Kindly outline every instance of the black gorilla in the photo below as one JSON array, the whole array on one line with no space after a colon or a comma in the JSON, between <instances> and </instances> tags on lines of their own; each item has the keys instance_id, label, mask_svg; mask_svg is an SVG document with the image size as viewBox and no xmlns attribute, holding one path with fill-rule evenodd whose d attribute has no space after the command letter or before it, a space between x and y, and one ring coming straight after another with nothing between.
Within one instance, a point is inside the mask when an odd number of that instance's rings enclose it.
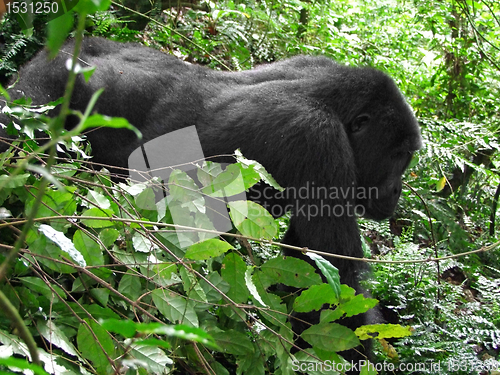
<instances>
[{"instance_id":1,"label":"black gorilla","mask_svg":"<svg viewBox=\"0 0 500 375\"><path fill-rule=\"evenodd\" d=\"M354 207L367 217L379 220L389 217L393 213L401 191L401 176L408 165L414 151L421 147L421 137L416 119L394 82L385 74L370 68L355 68L343 66L323 57L300 56L248 71L235 73L221 72L186 63L164 53L136 44L123 44L96 38L86 38L83 43L79 64L97 66L96 71L87 85L79 75L72 101L72 108L84 110L92 94L99 88L106 88L95 107L99 113L126 118L142 132L146 142L166 133L192 125L196 126L205 156L232 154L238 147L247 158L259 161L287 191L279 196L265 187L252 193L253 199L263 204L275 215L281 215L286 208L292 208L293 216L284 240L287 244L356 257L363 256ZM20 70L20 80L10 93L15 98L23 95L33 98L34 104L43 104L62 97L66 79L65 62L74 48L70 41L55 60L48 62L44 51ZM88 134L96 162L126 167L128 155L141 144L130 130L100 129ZM331 258L331 262L339 269L342 281L360 291L357 272L363 268L362 263ZM4 115L0 120L4 124L9 121Z\"/></svg>"}]
</instances>

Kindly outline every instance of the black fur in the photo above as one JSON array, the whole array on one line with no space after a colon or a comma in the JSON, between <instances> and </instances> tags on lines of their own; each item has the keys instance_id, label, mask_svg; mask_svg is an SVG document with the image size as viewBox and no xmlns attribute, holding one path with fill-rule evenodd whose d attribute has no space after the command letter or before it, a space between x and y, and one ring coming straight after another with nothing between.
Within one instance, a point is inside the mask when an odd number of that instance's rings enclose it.
<instances>
[{"instance_id":1,"label":"black fur","mask_svg":"<svg viewBox=\"0 0 500 375\"><path fill-rule=\"evenodd\" d=\"M302 187L310 192L304 197L274 197L262 198L263 190L253 192L253 198L278 215L286 205L307 208L295 212L284 240L287 244L356 257L363 257L356 219L353 213L340 215L340 209L360 205L366 210L365 216L379 220L391 216L401 192L401 177L411 158L413 152L421 147L420 131L411 110L392 80L382 72L369 68L354 68L340 65L324 57L300 56L248 71L235 73L221 72L186 63L164 53L136 44L122 44L102 39L89 38L84 40L79 64L96 66L97 70L87 85L80 76L72 100L72 108L84 110L93 92L104 86L105 90L95 109L102 114L125 117L143 133L145 142L176 129L196 125L205 156L232 154L238 147L246 157L261 162L281 185L296 190ZM44 51L20 70L20 80L11 92L13 97L30 96L37 105L62 97L66 76L64 65L73 49L70 41L55 60L48 62ZM100 129L89 134L95 161L125 167L129 154L141 144L130 130ZM340 193L350 189L377 188L378 198L372 190L372 197L312 197L312 187L337 188ZM331 259L340 272L341 281L359 290L358 271L363 268L362 263ZM334 214L323 213L311 218L306 209L320 205L339 208ZM8 119L0 116L0 122L7 123Z\"/></svg>"}]
</instances>

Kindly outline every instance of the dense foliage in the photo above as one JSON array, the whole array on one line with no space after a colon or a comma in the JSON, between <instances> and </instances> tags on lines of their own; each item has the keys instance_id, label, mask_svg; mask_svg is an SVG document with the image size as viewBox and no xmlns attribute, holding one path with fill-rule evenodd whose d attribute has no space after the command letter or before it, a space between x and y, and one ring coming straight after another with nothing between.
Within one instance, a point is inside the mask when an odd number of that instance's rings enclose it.
<instances>
[{"instance_id":1,"label":"dense foliage","mask_svg":"<svg viewBox=\"0 0 500 375\"><path fill-rule=\"evenodd\" d=\"M192 2L181 7L166 1L138 1L135 8L150 18L131 13L117 3L110 4L81 0L80 14L90 14L74 29L123 41L137 40L196 63L207 64L214 68L238 70L298 53L324 54L350 65L371 65L388 72L398 82L420 119L426 145L412 163L398 213L389 223L360 222L368 258L391 262L374 263L367 284L382 307L388 323L384 328L365 327L353 334L334 322L342 316L362 312L376 304L375 299L364 299L338 283L334 269L322 270L330 284L323 284L307 263L279 257L277 247L255 240L278 238L287 219L273 221L264 211L235 204L228 212L239 233L254 239L207 236L205 241L186 249L177 242L169 209L155 205L154 186L112 183L106 174L96 174L85 167L82 145L76 161L48 158L44 165L38 157L0 158L0 227L2 311L8 300L19 316L0 315L0 337L3 353L0 365L21 368L27 363L14 360L28 357L30 337L49 373L129 373L288 374L296 371L294 359L311 364L306 374L329 373L314 367L326 360L342 362L335 352L351 347L370 332L378 338L375 347L379 373L482 374L499 367L500 325L500 251L494 245L498 236L497 203L500 190L499 164L500 62L500 5L492 1L402 1L388 0L317 2L286 1ZM257 165L239 158L236 170L223 171L216 165L205 164L197 173L207 177L205 187L194 186L188 175L176 174L170 183L190 190L179 189L175 198L182 202L199 202L186 207L197 218L191 227L204 228L202 193L221 190L238 176L244 176L245 188L265 176ZM44 43L46 18L36 16L32 30L22 30L12 13L1 22L0 70L3 82ZM333 307L306 336L314 349L289 355L293 338L286 318L289 311L309 311L327 302ZM49 40L54 49L74 23L62 16L50 22ZM55 139L64 138L70 150L88 118L82 117L82 127L74 133L60 133L53 118L40 117ZM31 119L50 107L35 110L19 103L10 106L14 116ZM273 286L279 283L307 289L303 296L285 295ZM91 122L106 126L129 126L109 119L93 118ZM34 143L23 143L24 157ZM437 263L428 259L450 257ZM201 230L188 236L205 236ZM480 248L486 251L460 255Z\"/></svg>"}]
</instances>

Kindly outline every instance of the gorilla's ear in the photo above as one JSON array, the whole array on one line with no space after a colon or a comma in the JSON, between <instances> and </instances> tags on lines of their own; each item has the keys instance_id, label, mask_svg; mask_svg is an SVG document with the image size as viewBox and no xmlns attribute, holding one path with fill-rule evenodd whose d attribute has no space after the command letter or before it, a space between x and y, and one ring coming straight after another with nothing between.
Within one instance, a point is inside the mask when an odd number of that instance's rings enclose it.
<instances>
[{"instance_id":1,"label":"gorilla's ear","mask_svg":"<svg viewBox=\"0 0 500 375\"><path fill-rule=\"evenodd\" d=\"M370 116L367 114L362 114L360 115L359 115L350 123L348 127L348 131L352 134L358 132L366 126L370 121Z\"/></svg>"}]
</instances>

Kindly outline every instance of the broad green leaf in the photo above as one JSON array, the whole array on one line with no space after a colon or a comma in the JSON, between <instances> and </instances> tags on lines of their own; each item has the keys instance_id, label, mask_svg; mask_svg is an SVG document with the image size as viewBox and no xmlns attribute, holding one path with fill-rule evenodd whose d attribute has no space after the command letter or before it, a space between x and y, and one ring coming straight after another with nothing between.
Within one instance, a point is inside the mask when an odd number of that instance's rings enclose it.
<instances>
[{"instance_id":1,"label":"broad green leaf","mask_svg":"<svg viewBox=\"0 0 500 375\"><path fill-rule=\"evenodd\" d=\"M378 300L364 297L361 293L355 296L355 297L348 301L339 305L338 309L345 312L346 317L349 317L363 313L374 307L378 304Z\"/></svg>"},{"instance_id":2,"label":"broad green leaf","mask_svg":"<svg viewBox=\"0 0 500 375\"><path fill-rule=\"evenodd\" d=\"M139 252L145 253L149 253L155 248L150 240L147 238L142 234L138 232L135 232L132 238L132 241L134 249Z\"/></svg>"},{"instance_id":3,"label":"broad green leaf","mask_svg":"<svg viewBox=\"0 0 500 375\"><path fill-rule=\"evenodd\" d=\"M135 127L129 123L127 119L119 117L111 117L103 115L98 114L96 115L92 115L87 118L81 128L81 131L85 130L89 128L98 127L121 128L125 128L131 130L135 133L136 137L140 139L142 138L142 133Z\"/></svg>"},{"instance_id":4,"label":"broad green leaf","mask_svg":"<svg viewBox=\"0 0 500 375\"><path fill-rule=\"evenodd\" d=\"M169 208L172 204L172 201L174 201L182 203L182 207L187 208L192 212L205 212L205 200L203 196L199 191L199 188L190 176L186 172L179 170L173 170L169 177L168 185L169 191Z\"/></svg>"},{"instance_id":5,"label":"broad green leaf","mask_svg":"<svg viewBox=\"0 0 500 375\"><path fill-rule=\"evenodd\" d=\"M135 197L135 201L138 207L145 210L151 210L156 211L155 193L154 192L152 188L147 188Z\"/></svg>"},{"instance_id":6,"label":"broad green leaf","mask_svg":"<svg viewBox=\"0 0 500 375\"><path fill-rule=\"evenodd\" d=\"M79 0L75 8L76 11L83 14L93 14L98 11L105 11L109 8L111 4L111 0Z\"/></svg>"},{"instance_id":7,"label":"broad green leaf","mask_svg":"<svg viewBox=\"0 0 500 375\"><path fill-rule=\"evenodd\" d=\"M54 173L63 176L69 177L73 176L78 172L78 168L79 164L61 163L55 165L51 167L51 173Z\"/></svg>"},{"instance_id":8,"label":"broad green leaf","mask_svg":"<svg viewBox=\"0 0 500 375\"><path fill-rule=\"evenodd\" d=\"M197 260L205 260L211 258L216 257L224 253L230 249L232 249L232 246L228 242L220 240L216 238L212 238L199 243L193 245L188 248L185 254L185 257L190 259Z\"/></svg>"},{"instance_id":9,"label":"broad green leaf","mask_svg":"<svg viewBox=\"0 0 500 375\"><path fill-rule=\"evenodd\" d=\"M228 291L230 290L230 284L221 277L218 272L214 271L209 273L207 277L208 281L224 294L228 295ZM213 303L218 303L222 299L222 295L213 287L204 280L200 280L200 284L205 292L206 298L208 302Z\"/></svg>"},{"instance_id":10,"label":"broad green leaf","mask_svg":"<svg viewBox=\"0 0 500 375\"><path fill-rule=\"evenodd\" d=\"M246 286L253 298L257 301L264 307L268 307L261 298L257 289L252 280L252 274L255 267L249 266L248 266L244 276L245 280Z\"/></svg>"},{"instance_id":11,"label":"broad green leaf","mask_svg":"<svg viewBox=\"0 0 500 375\"><path fill-rule=\"evenodd\" d=\"M118 238L120 234L119 231L113 228L105 228L99 232L99 239L102 241L103 245L107 248L111 247Z\"/></svg>"},{"instance_id":12,"label":"broad green leaf","mask_svg":"<svg viewBox=\"0 0 500 375\"><path fill-rule=\"evenodd\" d=\"M358 338L351 329L336 323L321 323L312 326L304 331L301 335L302 338L314 347L317 347L322 350L337 352L350 349L360 345L360 342Z\"/></svg>"},{"instance_id":13,"label":"broad green leaf","mask_svg":"<svg viewBox=\"0 0 500 375\"><path fill-rule=\"evenodd\" d=\"M87 234L81 230L77 230L73 236L73 242L75 246L81 253L89 266L98 266L104 264L104 258L99 244L92 238Z\"/></svg>"},{"instance_id":14,"label":"broad green leaf","mask_svg":"<svg viewBox=\"0 0 500 375\"><path fill-rule=\"evenodd\" d=\"M28 359L24 359L16 358L11 356L9 357L0 357L0 365L13 368L20 369L24 369L32 371L36 375L49 375L43 368L37 365L29 363ZM10 374L11 372L1 372L4 374Z\"/></svg>"},{"instance_id":15,"label":"broad green leaf","mask_svg":"<svg viewBox=\"0 0 500 375\"><path fill-rule=\"evenodd\" d=\"M212 334L213 337L218 345L226 352L235 355L245 355L248 353L254 353L254 346L251 341L249 336L239 331L233 330L229 330L224 332L216 332Z\"/></svg>"},{"instance_id":16,"label":"broad green leaf","mask_svg":"<svg viewBox=\"0 0 500 375\"><path fill-rule=\"evenodd\" d=\"M176 337L191 341L193 341L216 348L215 340L203 330L185 325L168 325L161 323L154 322L152 323L137 323L130 320L125 320L109 319L102 322L102 327L111 332L118 333L127 338L131 338L137 335L137 332L145 334L150 334L165 335L171 337Z\"/></svg>"},{"instance_id":17,"label":"broad green leaf","mask_svg":"<svg viewBox=\"0 0 500 375\"><path fill-rule=\"evenodd\" d=\"M221 273L222 278L231 286L227 294L235 303L246 303L249 297L249 291L247 288L245 279L246 265L241 256L235 253L230 253L225 256L222 264Z\"/></svg>"},{"instance_id":18,"label":"broad green leaf","mask_svg":"<svg viewBox=\"0 0 500 375\"><path fill-rule=\"evenodd\" d=\"M240 170L238 166L234 164L231 164L226 167L226 169L220 173L203 188L203 193L211 196L212 197L227 197L239 194L246 190L241 175Z\"/></svg>"},{"instance_id":19,"label":"broad green leaf","mask_svg":"<svg viewBox=\"0 0 500 375\"><path fill-rule=\"evenodd\" d=\"M80 324L78 329L77 338L77 342L78 348L83 357L91 361L99 374L105 374L111 367L106 355L106 354L113 359L114 349L114 345L112 340L107 331L103 329L100 325L92 320L85 319L87 324ZM97 341L93 336L97 337ZM90 331L88 327L88 326L90 326Z\"/></svg>"},{"instance_id":20,"label":"broad green leaf","mask_svg":"<svg viewBox=\"0 0 500 375\"><path fill-rule=\"evenodd\" d=\"M37 324L37 330L47 341L61 349L65 352L76 357L80 357L76 350L74 346L64 332L51 320L47 320L47 321L43 323Z\"/></svg>"},{"instance_id":21,"label":"broad green leaf","mask_svg":"<svg viewBox=\"0 0 500 375\"><path fill-rule=\"evenodd\" d=\"M101 322L101 327L109 332L117 333L121 335L126 338L131 338L136 336L137 330L137 326L140 324L128 319L109 319Z\"/></svg>"},{"instance_id":22,"label":"broad green leaf","mask_svg":"<svg viewBox=\"0 0 500 375\"><path fill-rule=\"evenodd\" d=\"M297 258L280 256L269 260L261 266L261 270L272 282L272 284L276 284L280 283L285 285L299 288L303 288L322 283L320 276L315 271L314 267L303 260Z\"/></svg>"},{"instance_id":23,"label":"broad green leaf","mask_svg":"<svg viewBox=\"0 0 500 375\"><path fill-rule=\"evenodd\" d=\"M111 218L114 213L109 209L92 208L83 212L81 216L81 222L88 227L93 228L104 228L114 226L113 222L109 220L93 219L85 219L86 215L88 217Z\"/></svg>"},{"instance_id":24,"label":"broad green leaf","mask_svg":"<svg viewBox=\"0 0 500 375\"><path fill-rule=\"evenodd\" d=\"M130 357L135 359L140 367L145 368L147 374L166 374L166 369L174 363L172 359L167 356L164 351L159 348L140 341L136 342L132 342L129 338L125 343L130 344ZM145 372L137 371L138 375Z\"/></svg>"},{"instance_id":25,"label":"broad green leaf","mask_svg":"<svg viewBox=\"0 0 500 375\"><path fill-rule=\"evenodd\" d=\"M129 269L122 277L118 287L118 291L124 295L132 300L137 300L144 293L143 288L141 284L141 277L135 272Z\"/></svg>"},{"instance_id":26,"label":"broad green leaf","mask_svg":"<svg viewBox=\"0 0 500 375\"><path fill-rule=\"evenodd\" d=\"M179 270L183 283L183 287L185 292L188 299L192 300L198 310L202 306L209 307L208 305L200 302L207 302L207 298L205 292L201 286L198 278L194 275L185 267L181 266Z\"/></svg>"},{"instance_id":27,"label":"broad green leaf","mask_svg":"<svg viewBox=\"0 0 500 375\"><path fill-rule=\"evenodd\" d=\"M68 254L70 258L83 268L87 265L85 260L82 254L75 247L72 241L64 235L65 234L54 229L50 226L42 223L39 227L39 231L44 234L47 238L59 246L61 250Z\"/></svg>"},{"instance_id":28,"label":"broad green leaf","mask_svg":"<svg viewBox=\"0 0 500 375\"><path fill-rule=\"evenodd\" d=\"M254 202L248 201L236 201L232 202L229 202L230 213L232 221L236 227L243 235L255 238L271 239L277 234L277 227L273 217L261 206Z\"/></svg>"},{"instance_id":29,"label":"broad green leaf","mask_svg":"<svg viewBox=\"0 0 500 375\"><path fill-rule=\"evenodd\" d=\"M378 339L393 338L399 338L408 336L412 335L412 327L404 327L398 324L375 324L373 325L366 325L359 327L355 330L355 334L359 337L360 340L365 340L374 337Z\"/></svg>"},{"instance_id":30,"label":"broad green leaf","mask_svg":"<svg viewBox=\"0 0 500 375\"><path fill-rule=\"evenodd\" d=\"M5 175L0 175L0 186L2 189L5 188L14 188L22 186L25 184L30 175L30 174L26 173L25 174L21 174L13 176Z\"/></svg>"},{"instance_id":31,"label":"broad green leaf","mask_svg":"<svg viewBox=\"0 0 500 375\"><path fill-rule=\"evenodd\" d=\"M75 189L67 187L67 191L47 189L46 190L42 198L42 203L38 209L35 217L38 218L48 217L60 215L74 215L77 208L77 204L73 194L68 190ZM26 215L30 215L34 203L37 190L32 188L33 197L29 197L25 207ZM65 232L67 225L67 220L62 220L60 221L55 221L51 222L51 226L56 230Z\"/></svg>"},{"instance_id":32,"label":"broad green leaf","mask_svg":"<svg viewBox=\"0 0 500 375\"><path fill-rule=\"evenodd\" d=\"M65 258L69 258L67 254L45 236L37 231L30 229L27 234L26 241L29 246L29 250L35 255L32 256L41 255L40 257L37 257L37 261L57 272L66 273L72 273L76 271L75 268L56 261ZM31 259L31 254L26 254L26 258Z\"/></svg>"},{"instance_id":33,"label":"broad green leaf","mask_svg":"<svg viewBox=\"0 0 500 375\"><path fill-rule=\"evenodd\" d=\"M50 59L54 58L66 39L74 23L74 16L73 12L69 12L65 14L61 14L60 16L53 19L47 24L48 31L47 46L50 51Z\"/></svg>"},{"instance_id":34,"label":"broad green leaf","mask_svg":"<svg viewBox=\"0 0 500 375\"><path fill-rule=\"evenodd\" d=\"M44 296L50 301L57 298L54 293L45 282L41 279L37 277L33 277L29 276L30 277L26 277L18 278L18 280L31 290ZM66 295L64 291L59 287L55 285L52 285L52 288L62 299L66 300Z\"/></svg>"},{"instance_id":35,"label":"broad green leaf","mask_svg":"<svg viewBox=\"0 0 500 375\"><path fill-rule=\"evenodd\" d=\"M375 367L371 362L367 361L365 361L361 367L360 375L377 375L378 373Z\"/></svg>"},{"instance_id":36,"label":"broad green leaf","mask_svg":"<svg viewBox=\"0 0 500 375\"><path fill-rule=\"evenodd\" d=\"M103 306L107 306L108 304L110 294L110 290L106 288L93 288L89 290L90 296L96 300ZM100 270L90 270L93 272L98 273L95 271L102 271Z\"/></svg>"},{"instance_id":37,"label":"broad green leaf","mask_svg":"<svg viewBox=\"0 0 500 375\"><path fill-rule=\"evenodd\" d=\"M238 162L245 166L252 166L255 171L259 174L262 180L279 191L283 191L285 189L279 185L275 180L265 169L262 165L255 161L247 159L243 156L240 150L235 151L236 158Z\"/></svg>"},{"instance_id":38,"label":"broad green leaf","mask_svg":"<svg viewBox=\"0 0 500 375\"><path fill-rule=\"evenodd\" d=\"M104 209L108 209L111 207L111 203L108 197L101 193L93 190L89 190L87 195L87 199L91 202L95 204L98 208Z\"/></svg>"},{"instance_id":39,"label":"broad green leaf","mask_svg":"<svg viewBox=\"0 0 500 375\"><path fill-rule=\"evenodd\" d=\"M198 318L190 300L189 302L185 298L167 290L159 289L154 289L151 294L155 305L158 309L167 319L173 323L180 323L187 324L194 327L199 327Z\"/></svg>"},{"instance_id":40,"label":"broad green leaf","mask_svg":"<svg viewBox=\"0 0 500 375\"><path fill-rule=\"evenodd\" d=\"M446 185L446 177L442 176L444 177L440 178L436 184L436 192L441 192L439 191L443 190Z\"/></svg>"},{"instance_id":41,"label":"broad green leaf","mask_svg":"<svg viewBox=\"0 0 500 375\"><path fill-rule=\"evenodd\" d=\"M332 288L337 298L341 296L340 278L338 269L330 263L330 262L319 255L311 252L306 252L306 255L310 257L315 263L327 280L328 283Z\"/></svg>"},{"instance_id":42,"label":"broad green leaf","mask_svg":"<svg viewBox=\"0 0 500 375\"><path fill-rule=\"evenodd\" d=\"M251 277L254 287L256 295L260 297L260 301L263 301L265 306L269 307L269 310L262 311L263 318L272 324L281 327L287 320L287 308L280 297L266 291L267 279L262 272L258 271ZM252 295L255 304L257 301L254 294Z\"/></svg>"},{"instance_id":43,"label":"broad green leaf","mask_svg":"<svg viewBox=\"0 0 500 375\"><path fill-rule=\"evenodd\" d=\"M324 304L334 304L338 303L338 299L331 287L327 284L322 284L320 285L313 285L308 289L302 292L300 296L295 299L293 306L294 311L299 312L309 312L315 310L317 311L321 309Z\"/></svg>"}]
</instances>

